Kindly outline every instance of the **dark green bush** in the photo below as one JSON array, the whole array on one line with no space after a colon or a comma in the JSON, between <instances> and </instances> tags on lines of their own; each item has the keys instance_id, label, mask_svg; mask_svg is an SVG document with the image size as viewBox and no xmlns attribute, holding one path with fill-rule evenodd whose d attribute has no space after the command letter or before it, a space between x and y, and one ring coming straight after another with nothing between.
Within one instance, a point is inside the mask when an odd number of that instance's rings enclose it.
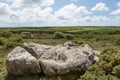
<instances>
[{"instance_id":1,"label":"dark green bush","mask_svg":"<svg viewBox=\"0 0 120 80\"><path fill-rule=\"evenodd\" d=\"M54 39L58 39L65 38L65 34L61 32L55 32L53 36Z\"/></svg>"},{"instance_id":2,"label":"dark green bush","mask_svg":"<svg viewBox=\"0 0 120 80\"><path fill-rule=\"evenodd\" d=\"M17 38L13 41L18 42L23 42L22 38L18 37L20 38Z\"/></svg>"},{"instance_id":3,"label":"dark green bush","mask_svg":"<svg viewBox=\"0 0 120 80\"><path fill-rule=\"evenodd\" d=\"M19 37L17 38L12 38L6 39L6 43L8 41L15 42L19 42L17 43L22 42L23 42L23 39Z\"/></svg>"},{"instance_id":4,"label":"dark green bush","mask_svg":"<svg viewBox=\"0 0 120 80\"><path fill-rule=\"evenodd\" d=\"M0 37L3 37L8 38L12 37L12 32L6 31L1 31L0 33Z\"/></svg>"},{"instance_id":5,"label":"dark green bush","mask_svg":"<svg viewBox=\"0 0 120 80\"><path fill-rule=\"evenodd\" d=\"M70 40L74 39L74 35L71 34L67 34L65 35L66 39Z\"/></svg>"}]
</instances>

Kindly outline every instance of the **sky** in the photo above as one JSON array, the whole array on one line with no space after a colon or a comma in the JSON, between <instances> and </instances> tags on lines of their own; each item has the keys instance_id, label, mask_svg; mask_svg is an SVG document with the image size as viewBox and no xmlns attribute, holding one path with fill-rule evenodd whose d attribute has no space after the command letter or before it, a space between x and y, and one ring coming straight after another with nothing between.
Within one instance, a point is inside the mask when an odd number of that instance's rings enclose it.
<instances>
[{"instance_id":1,"label":"sky","mask_svg":"<svg viewBox=\"0 0 120 80\"><path fill-rule=\"evenodd\" d=\"M120 26L120 0L0 0L0 27L36 27L53 26Z\"/></svg>"}]
</instances>

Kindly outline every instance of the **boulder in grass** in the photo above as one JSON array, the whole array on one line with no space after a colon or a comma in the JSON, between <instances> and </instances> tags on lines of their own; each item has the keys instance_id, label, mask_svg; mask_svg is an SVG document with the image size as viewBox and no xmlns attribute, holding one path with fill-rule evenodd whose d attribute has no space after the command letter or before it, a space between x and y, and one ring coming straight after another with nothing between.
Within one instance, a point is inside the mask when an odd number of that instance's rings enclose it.
<instances>
[{"instance_id":1,"label":"boulder in grass","mask_svg":"<svg viewBox=\"0 0 120 80\"><path fill-rule=\"evenodd\" d=\"M8 73L14 75L18 76L22 75L28 71L30 73L32 73L37 74L41 72L41 69L35 57L34 57L23 48L19 46L15 48L8 54L8 55L6 59L6 66Z\"/></svg>"},{"instance_id":2,"label":"boulder in grass","mask_svg":"<svg viewBox=\"0 0 120 80\"><path fill-rule=\"evenodd\" d=\"M45 45L39 44L30 42L24 43L22 47L19 46L13 49L8 55L6 59L6 67L9 74L20 76L18 75L24 75L25 72L27 72L35 74L41 73L41 72L48 76L58 75L62 75L70 73L75 73L79 72L81 73L86 70L88 66L92 65L95 61L99 61L99 58L96 56L100 54L100 52L95 50L90 46L87 44L85 44L79 45L69 41L63 44L55 45L57 46Z\"/></svg>"}]
</instances>

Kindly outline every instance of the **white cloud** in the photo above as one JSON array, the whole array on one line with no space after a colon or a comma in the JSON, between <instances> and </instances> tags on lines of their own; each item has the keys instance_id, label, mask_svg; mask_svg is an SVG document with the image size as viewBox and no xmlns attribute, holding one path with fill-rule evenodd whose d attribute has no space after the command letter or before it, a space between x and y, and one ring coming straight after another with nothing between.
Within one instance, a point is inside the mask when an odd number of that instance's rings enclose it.
<instances>
[{"instance_id":1,"label":"white cloud","mask_svg":"<svg viewBox=\"0 0 120 80\"><path fill-rule=\"evenodd\" d=\"M111 12L110 14L115 15L119 15L120 13L120 3L119 1L117 5L119 8Z\"/></svg>"},{"instance_id":2,"label":"white cloud","mask_svg":"<svg viewBox=\"0 0 120 80\"><path fill-rule=\"evenodd\" d=\"M9 2L12 4L12 8L9 3L4 3L0 2L0 27L3 26L7 27L10 26L39 26L60 25L79 25L116 25L114 24L120 25L119 20L120 20L120 16L117 16L112 20L105 16L99 15L101 16L94 16L94 14L88 10L85 6L78 6L72 3L68 5L63 6L65 7L60 8L57 10L53 12L53 11L52 7L50 7L53 3L54 5L54 0L12 0L12 2ZM98 3L100 4L96 4L96 6L90 10L94 11L98 10L99 11L107 11L110 9L103 3ZM120 14L120 8L118 8L118 9L110 13L113 14ZM119 4L118 2L118 4L117 7ZM45 7L40 7L43 6ZM7 0L9 1L11 0ZM76 1L78 0L74 0ZM16 8L17 7L19 8Z\"/></svg>"},{"instance_id":3,"label":"white cloud","mask_svg":"<svg viewBox=\"0 0 120 80\"><path fill-rule=\"evenodd\" d=\"M90 10L95 11L109 11L109 9L106 5L105 3L100 3L102 2L98 3Z\"/></svg>"},{"instance_id":4,"label":"white cloud","mask_svg":"<svg viewBox=\"0 0 120 80\"><path fill-rule=\"evenodd\" d=\"M12 0L13 2L12 7L27 7L40 6L52 6L50 5L54 4L54 0Z\"/></svg>"},{"instance_id":5,"label":"white cloud","mask_svg":"<svg viewBox=\"0 0 120 80\"><path fill-rule=\"evenodd\" d=\"M34 8L25 8L22 10L20 10L16 11L16 13L10 17L10 18L14 20L15 18L21 22L46 22L50 19L52 15L51 16L52 8L48 7L44 9L39 8L41 7L36 7Z\"/></svg>"},{"instance_id":6,"label":"white cloud","mask_svg":"<svg viewBox=\"0 0 120 80\"><path fill-rule=\"evenodd\" d=\"M73 4L67 5L63 7L57 11L56 11L54 15L55 15L56 18L58 18L58 20L72 20L78 18L83 15L89 14L92 12L90 12L85 8L87 7L81 6L79 7L72 3Z\"/></svg>"},{"instance_id":7,"label":"white cloud","mask_svg":"<svg viewBox=\"0 0 120 80\"><path fill-rule=\"evenodd\" d=\"M52 8L51 7L47 7L44 9L39 8L41 7L35 7L33 8L23 8L25 9L15 11L14 14L8 15L0 15L0 20L1 24L0 22L0 27L10 27L14 26L12 27L21 26L40 26L43 25L41 26L45 25L49 25L50 22L52 25L52 21L53 15L50 13L52 12Z\"/></svg>"},{"instance_id":8,"label":"white cloud","mask_svg":"<svg viewBox=\"0 0 120 80\"><path fill-rule=\"evenodd\" d=\"M94 15L93 20L98 21L106 21L110 19L105 16L95 16Z\"/></svg>"},{"instance_id":9,"label":"white cloud","mask_svg":"<svg viewBox=\"0 0 120 80\"><path fill-rule=\"evenodd\" d=\"M0 2L0 15L6 15L14 13L13 12L10 8L10 6L8 4Z\"/></svg>"},{"instance_id":10,"label":"white cloud","mask_svg":"<svg viewBox=\"0 0 120 80\"><path fill-rule=\"evenodd\" d=\"M90 14L92 13L88 11L85 6L81 6L77 8L74 10L74 12L77 16L78 15Z\"/></svg>"},{"instance_id":11,"label":"white cloud","mask_svg":"<svg viewBox=\"0 0 120 80\"><path fill-rule=\"evenodd\" d=\"M87 16L83 18L80 19L80 21L84 21L87 22L85 21L90 22L100 22L109 20L110 19L105 16L99 15L101 16Z\"/></svg>"},{"instance_id":12,"label":"white cloud","mask_svg":"<svg viewBox=\"0 0 120 80\"><path fill-rule=\"evenodd\" d=\"M116 10L111 12L110 14L115 15L116 15L120 14L120 8Z\"/></svg>"},{"instance_id":13,"label":"white cloud","mask_svg":"<svg viewBox=\"0 0 120 80\"><path fill-rule=\"evenodd\" d=\"M116 16L115 18L116 20L120 20L120 16Z\"/></svg>"},{"instance_id":14,"label":"white cloud","mask_svg":"<svg viewBox=\"0 0 120 80\"><path fill-rule=\"evenodd\" d=\"M120 7L120 2L118 2L117 6Z\"/></svg>"}]
</instances>

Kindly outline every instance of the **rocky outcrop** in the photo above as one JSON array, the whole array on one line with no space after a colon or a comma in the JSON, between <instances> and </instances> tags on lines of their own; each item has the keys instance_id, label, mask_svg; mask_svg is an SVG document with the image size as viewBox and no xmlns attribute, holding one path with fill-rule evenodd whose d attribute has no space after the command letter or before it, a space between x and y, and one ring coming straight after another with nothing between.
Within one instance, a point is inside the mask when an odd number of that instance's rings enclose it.
<instances>
[{"instance_id":1,"label":"rocky outcrop","mask_svg":"<svg viewBox=\"0 0 120 80\"><path fill-rule=\"evenodd\" d=\"M75 72L80 72L87 69L88 66L92 65L95 60L97 61L96 54L100 53L99 52L94 50L94 49L87 44L85 44L79 45L72 42L67 42L63 44L58 45L56 46L44 45L28 42L29 43L24 43L22 47L17 47L10 53L8 55L6 59L6 65L8 73L15 75L19 75L23 74L26 69L28 69L32 72L30 73L40 73L42 70L44 74L47 75L51 76L54 75L60 75ZM34 55L35 55L35 57L31 56ZM30 54L31 52L32 54L32 55ZM37 58L38 60L38 61L36 60ZM38 64L39 62L39 66ZM41 69L40 67L41 65Z\"/></svg>"},{"instance_id":2,"label":"rocky outcrop","mask_svg":"<svg viewBox=\"0 0 120 80\"><path fill-rule=\"evenodd\" d=\"M28 71L28 72L36 74L41 72L41 69L35 57L34 57L23 48L19 46L17 47L10 52L12 53L9 53L6 59L6 67L9 74L16 75L17 76L22 75Z\"/></svg>"}]
</instances>

